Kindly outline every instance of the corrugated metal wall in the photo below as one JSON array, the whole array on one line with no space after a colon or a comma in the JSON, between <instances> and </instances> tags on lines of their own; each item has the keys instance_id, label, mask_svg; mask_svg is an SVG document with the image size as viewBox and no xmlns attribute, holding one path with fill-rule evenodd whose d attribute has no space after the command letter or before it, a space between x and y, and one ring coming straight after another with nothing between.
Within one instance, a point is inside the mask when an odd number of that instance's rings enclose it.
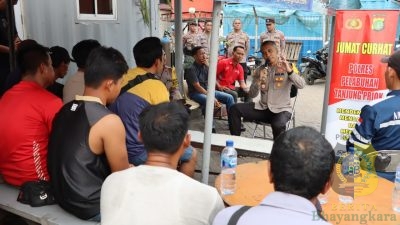
<instances>
[{"instance_id":1,"label":"corrugated metal wall","mask_svg":"<svg viewBox=\"0 0 400 225\"><path fill-rule=\"evenodd\" d=\"M137 4L138 0L117 0L117 11L118 19L115 21L78 21L76 18L76 0L22 0L23 7L22 16L27 38L33 39L46 46L50 47L56 45L64 47L71 53L73 46L78 42L84 39L96 39L103 45L113 47L119 50L125 57L130 66L134 66L134 61L132 53L132 49L135 43L142 38L150 35L150 30L143 22L141 13ZM69 74L76 73L76 67L74 63L70 63Z\"/></svg>"}]
</instances>

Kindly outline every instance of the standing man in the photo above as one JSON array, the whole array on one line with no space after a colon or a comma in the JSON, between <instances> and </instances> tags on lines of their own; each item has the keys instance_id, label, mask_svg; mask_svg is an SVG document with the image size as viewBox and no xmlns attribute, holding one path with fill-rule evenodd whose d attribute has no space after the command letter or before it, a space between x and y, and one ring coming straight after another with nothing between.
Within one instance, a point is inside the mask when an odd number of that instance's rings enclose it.
<instances>
[{"instance_id":1,"label":"standing man","mask_svg":"<svg viewBox=\"0 0 400 225\"><path fill-rule=\"evenodd\" d=\"M114 103L110 107L111 110L120 116L124 124L127 135L126 140L128 152L129 162L136 166L144 164L147 159L147 153L145 148L138 136L139 126L139 115L145 107L161 103L169 101L169 92L163 82L156 77L156 74L161 74L164 68L166 59L162 47L160 39L156 37L147 37L137 42L133 49L133 53L137 67L129 70L124 76L123 86L120 95ZM189 176L193 176L196 164L197 157L197 153L195 149L189 146L180 158L179 171Z\"/></svg>"},{"instance_id":2,"label":"standing man","mask_svg":"<svg viewBox=\"0 0 400 225\"><path fill-rule=\"evenodd\" d=\"M188 24L188 31L183 37L183 43L184 61L184 67L186 68L192 64L194 60L192 56L191 57L191 52L194 47L199 46L201 45L198 32L198 26L196 21L189 21Z\"/></svg>"},{"instance_id":3,"label":"standing man","mask_svg":"<svg viewBox=\"0 0 400 225\"><path fill-rule=\"evenodd\" d=\"M322 216L322 209L317 197L320 193L325 194L330 188L333 180L332 175L335 163L334 152L329 142L318 132L314 129L309 127L296 127L282 134L274 143L271 152L268 172L269 182L273 184L274 192L269 193L258 205L250 208L244 212L242 206L233 206L227 208L218 213L212 225L224 225L233 220L238 222L231 224L244 225L259 225L270 224L289 225L296 224L319 225L330 225ZM242 209L242 213L238 212Z\"/></svg>"},{"instance_id":4,"label":"standing man","mask_svg":"<svg viewBox=\"0 0 400 225\"><path fill-rule=\"evenodd\" d=\"M260 35L260 47L264 41L274 41L279 50L279 54L284 57L286 57L285 48L285 40L284 33L281 31L276 29L275 24L275 19L273 18L267 18L266 21L266 26L267 30Z\"/></svg>"},{"instance_id":5,"label":"standing man","mask_svg":"<svg viewBox=\"0 0 400 225\"><path fill-rule=\"evenodd\" d=\"M125 130L120 118L107 109L106 105L112 103L117 97L120 92L123 74L127 72L128 66L124 58L120 52L112 48L99 47L88 56L84 77L85 85L83 96L77 95L74 100L64 105L55 117L49 143L48 166L55 198L60 206L67 211L82 219L100 221L100 191L103 182L110 173L129 168L125 139Z\"/></svg>"},{"instance_id":6,"label":"standing man","mask_svg":"<svg viewBox=\"0 0 400 225\"><path fill-rule=\"evenodd\" d=\"M248 94L247 94L249 90L244 80L244 74L242 66L239 64L244 56L245 52L244 48L241 46L235 46L233 49L233 53L231 58L220 60L217 65L217 76L216 89L224 92L230 94L234 98L234 102L237 103L238 97L245 97L245 102L249 101L248 100ZM235 83L238 80L240 87L235 87Z\"/></svg>"},{"instance_id":7,"label":"standing man","mask_svg":"<svg viewBox=\"0 0 400 225\"><path fill-rule=\"evenodd\" d=\"M190 135L188 131L189 114L182 104L175 102L169 103L167 102L145 108L139 116L140 131L139 135L148 153L146 164L110 175L105 182L101 191L101 207L102 225L109 225L117 224L122 225L139 224L156 225L160 224L181 225L206 225L211 224L216 214L224 208L223 202L216 189L195 180L176 171L180 156L190 144Z\"/></svg>"},{"instance_id":8,"label":"standing man","mask_svg":"<svg viewBox=\"0 0 400 225\"><path fill-rule=\"evenodd\" d=\"M6 15L7 7L7 0L0 0L0 90L4 86L8 76L10 72L10 63L9 56L10 51L8 31L9 26L9 22ZM14 25L14 27L10 29L14 29L14 33L15 35L13 38L14 44L17 49L20 40L16 29ZM11 1L13 5L17 5L18 0L14 0L12 1Z\"/></svg>"},{"instance_id":9,"label":"standing man","mask_svg":"<svg viewBox=\"0 0 400 225\"><path fill-rule=\"evenodd\" d=\"M233 31L227 35L226 39L226 43L228 50L228 56L231 57L233 52L233 48L236 46L240 46L244 48L245 52L245 54L240 62L241 67L242 66L244 73L245 83L247 79L247 67L246 62L247 56L249 52L250 46L249 36L244 32L242 30L242 25L240 19L235 19L233 22Z\"/></svg>"},{"instance_id":10,"label":"standing man","mask_svg":"<svg viewBox=\"0 0 400 225\"><path fill-rule=\"evenodd\" d=\"M371 148L376 151L383 150L400 150L400 125L399 121L400 109L400 51L395 51L390 57L386 57L381 60L383 63L387 63L385 74L385 78L386 86L390 91L385 98L373 102L364 106L361 111L359 120L351 134L347 142L347 149L354 147L361 150ZM385 172L387 173L377 172L378 175L387 179L393 182L395 177L395 173Z\"/></svg>"},{"instance_id":11,"label":"standing man","mask_svg":"<svg viewBox=\"0 0 400 225\"><path fill-rule=\"evenodd\" d=\"M282 133L286 130L286 123L290 120L291 114L291 106L290 95L292 84L297 88L303 88L305 85L305 81L300 75L296 74L290 64L286 60L282 61L279 60L280 56L275 42L271 41L265 41L261 46L263 57L267 63L265 66L260 66L255 72L248 96L253 98L260 94L260 99L256 102L240 103L234 104L228 114L229 127L231 135L235 135L240 136L241 132L241 118L251 121L256 120L271 124L274 140Z\"/></svg>"},{"instance_id":12,"label":"standing man","mask_svg":"<svg viewBox=\"0 0 400 225\"><path fill-rule=\"evenodd\" d=\"M205 51L208 56L210 55L210 47L211 39L212 25L212 21L206 21L205 24L204 32L199 35L200 42L200 46L202 46L203 47Z\"/></svg>"},{"instance_id":13,"label":"standing man","mask_svg":"<svg viewBox=\"0 0 400 225\"><path fill-rule=\"evenodd\" d=\"M22 76L22 80L7 91L5 93L0 100L0 173L6 182L15 186L19 186L28 181L49 180L47 165L48 142L54 116L58 112L62 105L61 99L60 99L45 89L54 82L54 73L48 48L35 43L20 49L18 55L17 60Z\"/></svg>"}]
</instances>

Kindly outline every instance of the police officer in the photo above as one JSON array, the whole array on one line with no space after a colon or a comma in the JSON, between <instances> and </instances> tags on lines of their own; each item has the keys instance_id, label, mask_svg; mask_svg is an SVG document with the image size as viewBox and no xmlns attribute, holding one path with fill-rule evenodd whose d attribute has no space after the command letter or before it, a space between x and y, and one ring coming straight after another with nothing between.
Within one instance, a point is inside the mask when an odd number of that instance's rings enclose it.
<instances>
[{"instance_id":1,"label":"police officer","mask_svg":"<svg viewBox=\"0 0 400 225\"><path fill-rule=\"evenodd\" d=\"M186 68L191 65L194 61L194 59L191 55L192 49L193 48L197 46L200 46L200 37L197 31L198 27L196 21L191 21L189 22L188 23L188 31L183 37L183 51L185 56L184 61L184 68Z\"/></svg>"},{"instance_id":2,"label":"police officer","mask_svg":"<svg viewBox=\"0 0 400 225\"><path fill-rule=\"evenodd\" d=\"M245 77L245 82L247 78L247 68L246 61L248 53L250 48L250 44L249 37L246 33L242 31L240 19L235 19L233 22L233 31L227 35L226 39L226 43L228 50L228 57L232 57L233 48L236 46L240 46L244 48L245 52L245 54L240 63L243 68L244 73Z\"/></svg>"},{"instance_id":3,"label":"police officer","mask_svg":"<svg viewBox=\"0 0 400 225\"><path fill-rule=\"evenodd\" d=\"M205 23L204 30L205 31L200 34L199 33L200 46L202 46L206 52L209 57L210 51L210 45L212 26L212 22L210 21L206 21Z\"/></svg>"},{"instance_id":4,"label":"police officer","mask_svg":"<svg viewBox=\"0 0 400 225\"><path fill-rule=\"evenodd\" d=\"M276 29L275 26L275 19L273 18L266 18L266 26L267 30L260 35L260 47L264 41L274 41L280 51L280 55L283 57L286 57L285 48L285 40L284 33L281 31Z\"/></svg>"}]
</instances>

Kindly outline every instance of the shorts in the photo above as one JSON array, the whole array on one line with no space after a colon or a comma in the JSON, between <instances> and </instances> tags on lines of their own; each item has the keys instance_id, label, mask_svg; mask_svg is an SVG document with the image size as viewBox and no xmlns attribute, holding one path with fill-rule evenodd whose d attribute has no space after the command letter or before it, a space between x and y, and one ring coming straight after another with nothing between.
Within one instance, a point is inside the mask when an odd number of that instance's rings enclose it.
<instances>
[{"instance_id":1,"label":"shorts","mask_svg":"<svg viewBox=\"0 0 400 225\"><path fill-rule=\"evenodd\" d=\"M190 146L188 147L187 147L182 155L179 160L178 164L181 164L187 162L192 158L193 152L193 148L194 147ZM140 155L133 158L130 158L129 163L131 163L136 166L138 166L144 164L147 160L147 152L145 151L144 153Z\"/></svg>"}]
</instances>

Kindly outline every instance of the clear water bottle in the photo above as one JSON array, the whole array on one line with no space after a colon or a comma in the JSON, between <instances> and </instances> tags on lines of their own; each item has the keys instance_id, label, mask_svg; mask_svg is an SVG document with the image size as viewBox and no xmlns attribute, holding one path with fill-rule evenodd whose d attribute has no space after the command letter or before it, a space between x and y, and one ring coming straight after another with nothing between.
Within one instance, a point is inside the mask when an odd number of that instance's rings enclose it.
<instances>
[{"instance_id":1,"label":"clear water bottle","mask_svg":"<svg viewBox=\"0 0 400 225\"><path fill-rule=\"evenodd\" d=\"M396 168L396 172L394 184L395 184L394 187L392 197L392 207L395 212L400 212L400 163L399 163Z\"/></svg>"},{"instance_id":2,"label":"clear water bottle","mask_svg":"<svg viewBox=\"0 0 400 225\"><path fill-rule=\"evenodd\" d=\"M226 143L226 147L222 150L221 157L221 184L220 189L222 194L225 195L229 195L234 193L236 188L236 178L237 156L237 152L233 146L234 146L234 142L231 140L227 140Z\"/></svg>"},{"instance_id":3,"label":"clear water bottle","mask_svg":"<svg viewBox=\"0 0 400 225\"><path fill-rule=\"evenodd\" d=\"M341 167L342 173L343 175L346 179L348 183L352 183L354 182L354 178L360 175L360 162L359 157L355 154L354 149L355 151L354 147L350 147L348 151L348 155L343 159ZM340 194L339 197L340 202L341 202L345 204L349 204L353 202L354 191L354 187L347 187L342 189Z\"/></svg>"}]
</instances>

